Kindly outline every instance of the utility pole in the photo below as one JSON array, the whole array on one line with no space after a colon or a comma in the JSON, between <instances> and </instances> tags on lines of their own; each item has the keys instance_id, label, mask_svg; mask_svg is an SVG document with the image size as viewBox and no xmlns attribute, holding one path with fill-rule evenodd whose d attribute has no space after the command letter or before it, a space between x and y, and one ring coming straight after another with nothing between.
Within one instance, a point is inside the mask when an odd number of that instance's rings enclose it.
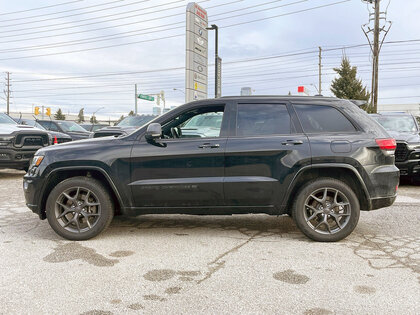
<instances>
[{"instance_id":1,"label":"utility pole","mask_svg":"<svg viewBox=\"0 0 420 315\"><path fill-rule=\"evenodd\" d=\"M373 70L374 76L372 84L372 92L373 90L372 97L373 110L375 114L377 112L378 86L378 76L379 54L379 33L380 31L379 26L380 4L380 0L375 0L375 8L374 31L374 36L373 59Z\"/></svg>"},{"instance_id":2,"label":"utility pole","mask_svg":"<svg viewBox=\"0 0 420 315\"><path fill-rule=\"evenodd\" d=\"M379 62L379 56L382 45L392 25L392 22L386 20L387 11L381 13L380 8L380 0L361 0L364 2L373 6L373 13L369 11L369 22L361 26L365 35L369 42L372 53L372 74L371 97L371 104L370 104L373 113L377 113L378 93ZM373 21L375 26L372 28L368 25ZM373 34L373 43L369 37L372 32ZM384 20L385 24L381 26L380 20ZM384 37L380 38L381 32L384 32Z\"/></svg>"},{"instance_id":3,"label":"utility pole","mask_svg":"<svg viewBox=\"0 0 420 315\"><path fill-rule=\"evenodd\" d=\"M319 47L319 89L318 91L319 95L322 95L322 49L323 48Z\"/></svg>"},{"instance_id":4,"label":"utility pole","mask_svg":"<svg viewBox=\"0 0 420 315\"><path fill-rule=\"evenodd\" d=\"M6 90L6 99L7 109L7 113L9 116L10 99L10 73L8 72L6 72L6 79L7 83Z\"/></svg>"},{"instance_id":5,"label":"utility pole","mask_svg":"<svg viewBox=\"0 0 420 315\"><path fill-rule=\"evenodd\" d=\"M135 84L135 113L137 116L138 110L138 104L137 106L138 99L137 88L137 84Z\"/></svg>"}]
</instances>

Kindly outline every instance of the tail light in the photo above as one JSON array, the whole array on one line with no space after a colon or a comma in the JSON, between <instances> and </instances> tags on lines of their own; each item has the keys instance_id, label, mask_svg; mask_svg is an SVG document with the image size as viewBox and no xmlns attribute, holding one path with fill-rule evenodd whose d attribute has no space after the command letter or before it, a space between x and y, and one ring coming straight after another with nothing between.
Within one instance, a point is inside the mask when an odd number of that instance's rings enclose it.
<instances>
[{"instance_id":1,"label":"tail light","mask_svg":"<svg viewBox=\"0 0 420 315\"><path fill-rule=\"evenodd\" d=\"M376 139L376 143L377 143L380 149L390 151L394 151L396 148L396 140L392 138L388 138L384 139Z\"/></svg>"}]
</instances>

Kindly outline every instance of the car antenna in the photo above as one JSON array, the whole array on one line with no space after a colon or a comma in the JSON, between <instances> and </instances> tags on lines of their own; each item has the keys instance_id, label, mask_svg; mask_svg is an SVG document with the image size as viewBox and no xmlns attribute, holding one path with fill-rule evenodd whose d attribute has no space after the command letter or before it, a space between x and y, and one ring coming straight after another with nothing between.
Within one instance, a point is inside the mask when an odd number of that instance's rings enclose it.
<instances>
[{"instance_id":1,"label":"car antenna","mask_svg":"<svg viewBox=\"0 0 420 315\"><path fill-rule=\"evenodd\" d=\"M20 115L19 120L19 124L21 122L22 118L22 114L23 113L19 112Z\"/></svg>"}]
</instances>

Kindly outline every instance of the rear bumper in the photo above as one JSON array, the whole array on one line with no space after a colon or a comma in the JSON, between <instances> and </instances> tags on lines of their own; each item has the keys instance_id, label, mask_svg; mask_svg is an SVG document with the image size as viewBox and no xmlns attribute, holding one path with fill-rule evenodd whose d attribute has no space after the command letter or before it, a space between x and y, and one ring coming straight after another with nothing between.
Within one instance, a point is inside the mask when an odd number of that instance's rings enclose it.
<instances>
[{"instance_id":1,"label":"rear bumper","mask_svg":"<svg viewBox=\"0 0 420 315\"><path fill-rule=\"evenodd\" d=\"M382 166L373 168L369 174L370 183L369 188L369 202L368 209L362 209L365 210L372 210L379 209L385 207L391 206L394 202L397 195L397 191L399 183L399 169L394 165L386 165Z\"/></svg>"},{"instance_id":2,"label":"rear bumper","mask_svg":"<svg viewBox=\"0 0 420 315\"><path fill-rule=\"evenodd\" d=\"M374 210L390 206L395 202L397 195L394 195L396 196L371 199L371 209L369 210Z\"/></svg>"}]
</instances>

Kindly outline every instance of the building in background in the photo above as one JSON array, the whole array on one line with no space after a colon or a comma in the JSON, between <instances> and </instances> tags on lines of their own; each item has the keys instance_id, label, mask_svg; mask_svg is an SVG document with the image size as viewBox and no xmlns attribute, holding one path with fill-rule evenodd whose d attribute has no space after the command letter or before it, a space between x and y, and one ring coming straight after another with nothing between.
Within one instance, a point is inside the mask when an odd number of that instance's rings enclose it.
<instances>
[{"instance_id":1,"label":"building in background","mask_svg":"<svg viewBox=\"0 0 420 315\"><path fill-rule=\"evenodd\" d=\"M242 87L241 90L240 95L243 96L251 96L252 94L252 88L250 87Z\"/></svg>"},{"instance_id":2,"label":"building in background","mask_svg":"<svg viewBox=\"0 0 420 315\"><path fill-rule=\"evenodd\" d=\"M378 112L407 112L412 114L416 116L420 116L420 103L416 103L418 104L378 104Z\"/></svg>"}]
</instances>

